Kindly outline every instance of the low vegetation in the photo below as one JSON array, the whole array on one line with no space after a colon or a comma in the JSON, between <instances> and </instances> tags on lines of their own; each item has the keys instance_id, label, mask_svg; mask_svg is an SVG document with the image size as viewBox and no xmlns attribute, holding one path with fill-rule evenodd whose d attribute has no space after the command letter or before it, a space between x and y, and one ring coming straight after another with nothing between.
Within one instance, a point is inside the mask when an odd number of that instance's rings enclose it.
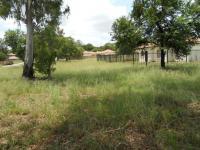
<instances>
[{"instance_id":1,"label":"low vegetation","mask_svg":"<svg viewBox=\"0 0 200 150\"><path fill-rule=\"evenodd\" d=\"M68 62L61 62L57 63L56 70L52 75L53 79L48 81L37 80L35 81L26 81L21 78L21 74L22 68L0 68L0 149L100 149L178 149L200 149L200 92L200 68L199 64L169 64L167 70L161 70L158 64L151 64L146 68L144 65L127 63L112 63L98 62L92 60L84 60Z\"/></svg>"}]
</instances>

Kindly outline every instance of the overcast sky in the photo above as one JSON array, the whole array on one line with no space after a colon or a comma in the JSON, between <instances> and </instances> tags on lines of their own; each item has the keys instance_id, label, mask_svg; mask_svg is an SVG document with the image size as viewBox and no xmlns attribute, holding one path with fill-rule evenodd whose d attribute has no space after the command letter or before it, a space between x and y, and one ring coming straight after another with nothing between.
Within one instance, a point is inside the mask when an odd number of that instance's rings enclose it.
<instances>
[{"instance_id":1,"label":"overcast sky","mask_svg":"<svg viewBox=\"0 0 200 150\"><path fill-rule=\"evenodd\" d=\"M65 3L69 5L71 10L70 17L69 15L68 20L66 17L61 20L63 20L61 26L62 30L63 28L66 35L67 36L71 36L77 40L80 40L85 43L91 43L97 46L99 46L105 44L103 43L110 42L111 38L110 35L112 23L113 23L115 19L119 18L121 16L128 15L131 9L131 7L133 0L65 0ZM25 31L25 27L23 24L20 26L13 20L9 19L5 21L1 19L0 20L0 37L3 37L5 31L9 29L14 29L19 28Z\"/></svg>"}]
</instances>

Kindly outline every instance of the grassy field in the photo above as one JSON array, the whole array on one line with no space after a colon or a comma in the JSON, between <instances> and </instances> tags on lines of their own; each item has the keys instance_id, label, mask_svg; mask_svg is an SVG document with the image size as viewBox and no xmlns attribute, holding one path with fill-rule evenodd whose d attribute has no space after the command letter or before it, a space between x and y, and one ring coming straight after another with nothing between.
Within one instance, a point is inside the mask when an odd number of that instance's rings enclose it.
<instances>
[{"instance_id":1,"label":"grassy field","mask_svg":"<svg viewBox=\"0 0 200 150\"><path fill-rule=\"evenodd\" d=\"M0 68L0 149L68 149L72 150L81 149L85 150L140 149L189 149L193 150L200 149L200 64L169 64L167 70L160 70L159 65L153 64L147 66L128 63L113 63L97 62L94 60L80 60L82 61L64 62L58 63L52 81L44 81L40 80L32 81L26 81L21 78L22 68Z\"/></svg>"}]
</instances>

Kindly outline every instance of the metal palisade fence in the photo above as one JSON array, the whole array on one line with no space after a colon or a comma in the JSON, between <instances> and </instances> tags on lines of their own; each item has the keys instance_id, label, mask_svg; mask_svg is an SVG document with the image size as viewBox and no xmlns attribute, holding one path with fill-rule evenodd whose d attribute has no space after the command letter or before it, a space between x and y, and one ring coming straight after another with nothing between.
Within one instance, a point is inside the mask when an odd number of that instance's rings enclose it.
<instances>
[{"instance_id":1,"label":"metal palisade fence","mask_svg":"<svg viewBox=\"0 0 200 150\"><path fill-rule=\"evenodd\" d=\"M125 62L132 61L135 63L147 63L156 62L160 62L160 52L156 52L140 51L141 52L136 52L130 55L122 55L118 54L106 55L102 55L98 54L97 57L96 55L97 61L115 62ZM168 52L165 53L165 61L168 62L200 62L200 49L198 50L192 50L190 54L185 56L177 57L175 53L166 51Z\"/></svg>"}]
</instances>

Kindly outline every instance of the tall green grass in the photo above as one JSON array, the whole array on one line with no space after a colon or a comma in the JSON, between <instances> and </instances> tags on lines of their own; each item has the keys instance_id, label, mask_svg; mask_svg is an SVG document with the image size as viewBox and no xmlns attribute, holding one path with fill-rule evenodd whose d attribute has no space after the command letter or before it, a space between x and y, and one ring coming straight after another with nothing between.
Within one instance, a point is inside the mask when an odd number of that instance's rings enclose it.
<instances>
[{"instance_id":1,"label":"tall green grass","mask_svg":"<svg viewBox=\"0 0 200 150\"><path fill-rule=\"evenodd\" d=\"M0 149L92 149L143 149L147 148L152 149L200 149L200 143L200 68L199 64L169 64L167 70L161 70L158 64L151 64L147 67L139 64L123 63L113 63L97 62L93 59L89 60L84 60L68 62L59 62L53 75L53 79L49 81L43 81L39 80L33 81L26 81L21 78L21 74L22 68L0 68Z\"/></svg>"}]
</instances>

